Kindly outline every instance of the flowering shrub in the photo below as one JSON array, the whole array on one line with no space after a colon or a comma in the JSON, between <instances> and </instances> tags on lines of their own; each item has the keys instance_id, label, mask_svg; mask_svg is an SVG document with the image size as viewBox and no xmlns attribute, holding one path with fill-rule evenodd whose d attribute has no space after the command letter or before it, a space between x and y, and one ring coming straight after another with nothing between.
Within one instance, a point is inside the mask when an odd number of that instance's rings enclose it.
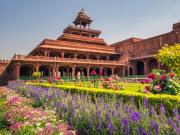
<instances>
[{"instance_id":1,"label":"flowering shrub","mask_svg":"<svg viewBox=\"0 0 180 135\"><path fill-rule=\"evenodd\" d=\"M32 78L35 80L39 80L41 76L41 72L35 72L32 74Z\"/></svg>"},{"instance_id":2,"label":"flowering shrub","mask_svg":"<svg viewBox=\"0 0 180 135\"><path fill-rule=\"evenodd\" d=\"M149 86L146 86L144 90L145 93L152 93L156 94L158 93L163 94L167 94L176 95L180 94L180 86L176 81L175 74L171 73L167 74L163 71L161 70L153 70L153 72L147 75L147 79L142 81L141 83L145 84L144 83L149 84Z\"/></svg>"},{"instance_id":3,"label":"flowering shrub","mask_svg":"<svg viewBox=\"0 0 180 135\"><path fill-rule=\"evenodd\" d=\"M46 87L41 87L29 85L25 85L21 84L19 88L12 85L8 85L21 94L22 90L26 92L25 96L31 95L31 97L37 100L41 100L45 104L56 109L60 116L69 122L71 126L75 127L78 130L79 134L111 134L109 135L118 134L154 134L158 135L165 134L180 134L179 126L180 124L180 116L178 111L175 107L173 113L171 117L166 117L166 107L162 104L158 107L159 111L157 113L155 108L149 104L149 100L145 98L142 103L139 100L139 105L140 106L136 107L135 102L135 97L129 97L129 103L124 103L122 98L116 100L116 98L110 99L111 98L104 98L101 96L95 96L93 101L91 97L91 94L87 95L87 94L83 95L75 94L61 90L57 88L51 88L47 89ZM48 125L47 130L49 134L49 130L53 127L49 126ZM107 95L103 96L107 97Z\"/></svg>"},{"instance_id":4,"label":"flowering shrub","mask_svg":"<svg viewBox=\"0 0 180 135\"><path fill-rule=\"evenodd\" d=\"M123 87L123 83L122 85L119 81L114 80L111 78L107 78L109 77L105 78L106 79L102 81L102 84L103 88L107 89L118 90L122 90L124 86Z\"/></svg>"},{"instance_id":5,"label":"flowering shrub","mask_svg":"<svg viewBox=\"0 0 180 135\"><path fill-rule=\"evenodd\" d=\"M77 134L68 128L70 126L58 118L55 111L46 109L46 110L41 109L43 108L36 108L36 109L29 106L32 101L23 97L21 97L11 91L11 93L6 93L7 98L3 105L6 110L3 116L3 117L7 122L6 127L2 127L1 116L0 119L0 129L3 129L8 128L10 132L6 131L7 130L2 130L2 134L8 132L8 135L14 134L20 135L18 134L38 135L54 135L59 134L72 135ZM2 111L0 105L0 117ZM6 91L10 91L8 90L6 89ZM1 105L1 101L0 99L0 103ZM0 130L0 134L1 134L1 130ZM1 95L0 98L1 100Z\"/></svg>"}]
</instances>

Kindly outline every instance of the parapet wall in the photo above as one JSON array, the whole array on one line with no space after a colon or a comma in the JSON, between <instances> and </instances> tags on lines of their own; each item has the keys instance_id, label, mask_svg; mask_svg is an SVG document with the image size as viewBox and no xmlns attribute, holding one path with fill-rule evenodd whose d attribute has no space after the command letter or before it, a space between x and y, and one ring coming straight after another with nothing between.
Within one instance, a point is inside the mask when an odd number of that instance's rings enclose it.
<instances>
[{"instance_id":1,"label":"parapet wall","mask_svg":"<svg viewBox=\"0 0 180 135\"><path fill-rule=\"evenodd\" d=\"M10 61L9 60L1 59L0 60L0 76L2 73L3 72Z\"/></svg>"}]
</instances>

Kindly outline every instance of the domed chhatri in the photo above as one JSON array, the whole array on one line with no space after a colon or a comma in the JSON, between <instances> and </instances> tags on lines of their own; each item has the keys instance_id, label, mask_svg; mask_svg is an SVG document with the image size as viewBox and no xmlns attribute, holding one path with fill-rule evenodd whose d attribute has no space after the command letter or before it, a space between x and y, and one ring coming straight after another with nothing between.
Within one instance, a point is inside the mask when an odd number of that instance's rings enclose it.
<instances>
[{"instance_id":1,"label":"domed chhatri","mask_svg":"<svg viewBox=\"0 0 180 135\"><path fill-rule=\"evenodd\" d=\"M92 21L93 21L88 15L86 11L82 8L81 11L79 11L77 16L75 20L73 22L76 26L79 25L81 26L79 27L83 26L84 28L88 25L89 27Z\"/></svg>"}]
</instances>

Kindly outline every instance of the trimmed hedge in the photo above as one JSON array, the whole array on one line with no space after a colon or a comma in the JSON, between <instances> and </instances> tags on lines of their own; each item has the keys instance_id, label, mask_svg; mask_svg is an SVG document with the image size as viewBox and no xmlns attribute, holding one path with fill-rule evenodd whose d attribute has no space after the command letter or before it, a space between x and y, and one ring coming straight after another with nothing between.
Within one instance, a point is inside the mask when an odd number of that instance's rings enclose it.
<instances>
[{"instance_id":1,"label":"trimmed hedge","mask_svg":"<svg viewBox=\"0 0 180 135\"><path fill-rule=\"evenodd\" d=\"M93 96L101 96L107 98L123 98L124 103L125 102L129 102L129 104L132 96L134 99L135 104L138 106L141 104L139 103L143 103L145 97L146 99L147 97L149 104L149 105L154 106L154 108L158 111L160 105L163 104L166 108L169 116L172 112L174 108L178 108L179 112L180 110L180 96L176 96L164 94L147 94L134 92L121 90L119 91L115 90L101 89L95 88L91 88L77 87L71 86L59 85L43 83L25 83L29 85L34 85L43 87L54 88L52 87L58 88L61 90L77 94L87 94L91 95L92 99L93 100L94 100Z\"/></svg>"}]
</instances>

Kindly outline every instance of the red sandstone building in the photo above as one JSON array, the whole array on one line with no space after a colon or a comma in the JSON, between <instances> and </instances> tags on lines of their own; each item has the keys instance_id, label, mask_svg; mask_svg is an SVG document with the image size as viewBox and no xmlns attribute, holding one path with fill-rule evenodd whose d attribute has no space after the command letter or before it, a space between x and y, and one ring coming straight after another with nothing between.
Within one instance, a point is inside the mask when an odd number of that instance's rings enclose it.
<instances>
[{"instance_id":1,"label":"red sandstone building","mask_svg":"<svg viewBox=\"0 0 180 135\"><path fill-rule=\"evenodd\" d=\"M83 9L78 13L76 18L73 22L73 24L64 29L63 34L55 40L49 39L45 39L34 49L27 55L15 55L10 62L0 62L1 66L1 80L14 80L19 78L23 76L31 76L34 71L39 71L45 76L55 76L57 75L73 77L77 76L78 72L82 76L90 76L91 70L95 68L98 74L101 70L104 76L117 75L121 76L136 75L143 75L148 73L154 68L165 68L158 63L153 57L157 52L165 44L169 44L180 43L180 23L173 24L173 30L165 34L146 39L132 38L109 45L101 38L98 38L102 31L91 29L90 26L92 20Z\"/></svg>"}]
</instances>

